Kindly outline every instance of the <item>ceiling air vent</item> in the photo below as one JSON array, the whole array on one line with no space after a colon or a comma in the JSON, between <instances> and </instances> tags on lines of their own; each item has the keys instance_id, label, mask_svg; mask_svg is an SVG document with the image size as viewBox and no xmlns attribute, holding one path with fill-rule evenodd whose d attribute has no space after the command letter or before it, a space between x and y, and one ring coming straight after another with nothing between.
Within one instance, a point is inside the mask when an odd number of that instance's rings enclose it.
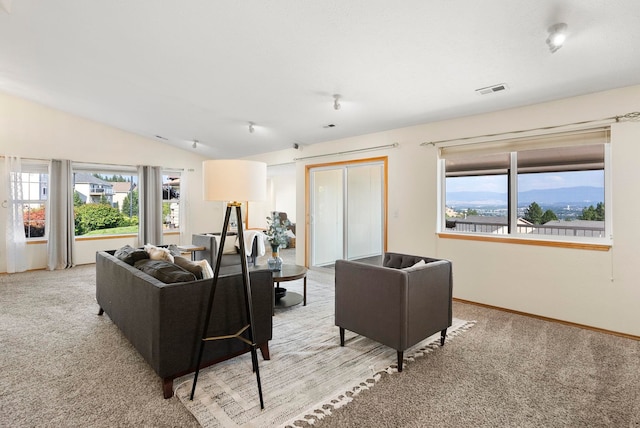
<instances>
[{"instance_id":1,"label":"ceiling air vent","mask_svg":"<svg viewBox=\"0 0 640 428\"><path fill-rule=\"evenodd\" d=\"M484 95L502 91L509 89L507 85L503 83L504 84L499 84L483 88L477 89L476 90L477 94Z\"/></svg>"}]
</instances>

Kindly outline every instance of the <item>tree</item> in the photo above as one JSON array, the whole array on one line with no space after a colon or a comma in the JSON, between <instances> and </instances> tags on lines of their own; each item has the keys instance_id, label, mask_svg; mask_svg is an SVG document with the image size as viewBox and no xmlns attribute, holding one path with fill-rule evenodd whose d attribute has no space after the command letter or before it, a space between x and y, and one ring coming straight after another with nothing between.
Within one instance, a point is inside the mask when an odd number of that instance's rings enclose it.
<instances>
[{"instance_id":1,"label":"tree","mask_svg":"<svg viewBox=\"0 0 640 428\"><path fill-rule=\"evenodd\" d=\"M604 221L605 217L605 211L603 202L599 202L595 208L592 204L587 208L583 208L582 213L577 219L583 220Z\"/></svg>"},{"instance_id":2,"label":"tree","mask_svg":"<svg viewBox=\"0 0 640 428\"><path fill-rule=\"evenodd\" d=\"M128 225L128 221L124 217L117 208L112 207L108 204L85 204L75 208L75 234L79 236L94 230L113 228Z\"/></svg>"},{"instance_id":3,"label":"tree","mask_svg":"<svg viewBox=\"0 0 640 428\"><path fill-rule=\"evenodd\" d=\"M541 223L544 224L545 224L550 221L554 220L558 220L556 213L549 209L547 209L542 216Z\"/></svg>"},{"instance_id":4,"label":"tree","mask_svg":"<svg viewBox=\"0 0 640 428\"><path fill-rule=\"evenodd\" d=\"M542 209L536 202L532 202L529 206L525 211L523 218L533 224L542 224L543 213Z\"/></svg>"},{"instance_id":5,"label":"tree","mask_svg":"<svg viewBox=\"0 0 640 428\"><path fill-rule=\"evenodd\" d=\"M133 191L128 193L123 200L122 207L122 212L125 216L130 217L137 216L139 207L138 193L137 189Z\"/></svg>"},{"instance_id":6,"label":"tree","mask_svg":"<svg viewBox=\"0 0 640 428\"><path fill-rule=\"evenodd\" d=\"M477 210L469 208L469 209L466 210L466 215L469 216L478 216L478 214Z\"/></svg>"},{"instance_id":7,"label":"tree","mask_svg":"<svg viewBox=\"0 0 640 428\"><path fill-rule=\"evenodd\" d=\"M603 202L599 202L596 207L596 218L597 220L604 221L605 217L605 209L604 204Z\"/></svg>"},{"instance_id":8,"label":"tree","mask_svg":"<svg viewBox=\"0 0 640 428\"><path fill-rule=\"evenodd\" d=\"M23 220L25 231L25 236L29 238L36 237L43 237L45 234L45 208L44 207L40 208L36 208L26 209L23 212Z\"/></svg>"},{"instance_id":9,"label":"tree","mask_svg":"<svg viewBox=\"0 0 640 428\"><path fill-rule=\"evenodd\" d=\"M84 205L85 202L82 199L79 192L74 190L73 201L73 203L74 207L78 207Z\"/></svg>"}]
</instances>

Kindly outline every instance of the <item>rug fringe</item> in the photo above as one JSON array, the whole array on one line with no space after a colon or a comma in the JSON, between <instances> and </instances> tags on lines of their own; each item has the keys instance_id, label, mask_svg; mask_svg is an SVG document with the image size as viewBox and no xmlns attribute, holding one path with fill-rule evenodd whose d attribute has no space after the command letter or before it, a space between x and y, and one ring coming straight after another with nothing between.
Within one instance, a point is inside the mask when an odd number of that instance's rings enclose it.
<instances>
[{"instance_id":1,"label":"rug fringe","mask_svg":"<svg viewBox=\"0 0 640 428\"><path fill-rule=\"evenodd\" d=\"M332 411L336 410L346 405L353 400L353 398L362 392L371 389L382 377L383 373L390 374L398 373L396 363L384 369L377 372L370 378L360 383L344 393L339 395L328 402L322 403L308 410L306 414L297 416L294 420L288 422L281 426L284 428L298 428L304 423L313 425L318 421L332 414ZM415 351L410 355L404 357L404 363L413 362L417 358L422 357L440 347L439 338L437 338ZM446 334L446 339L451 340L475 325L477 321L467 321L461 326Z\"/></svg>"}]
</instances>

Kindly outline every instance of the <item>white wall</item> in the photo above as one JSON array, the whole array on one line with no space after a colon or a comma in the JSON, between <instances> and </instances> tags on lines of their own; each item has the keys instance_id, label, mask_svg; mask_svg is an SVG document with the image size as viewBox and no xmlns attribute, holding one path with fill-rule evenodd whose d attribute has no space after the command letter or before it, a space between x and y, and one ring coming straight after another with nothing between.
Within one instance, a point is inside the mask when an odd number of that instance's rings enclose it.
<instances>
[{"instance_id":1,"label":"white wall","mask_svg":"<svg viewBox=\"0 0 640 428\"><path fill-rule=\"evenodd\" d=\"M640 228L637 219L640 208L640 196L636 185L640 180L640 121L612 124L612 147L613 215L614 245L608 252L511 244L442 239L437 236L437 148L419 145L423 142L469 137L608 118L640 110L640 85L610 91L492 113L427 124L318 144L304 147L304 156L314 156L395 143L400 147L351 155L321 157L297 162L297 263L305 263L306 236L302 228L308 221L305 203L305 165L388 155L389 216L388 223L388 250L451 259L454 266L454 296L459 298L633 335L640 336L640 264L636 260L640 252ZM253 158L275 164L288 162L302 154L292 149Z\"/></svg>"},{"instance_id":2,"label":"white wall","mask_svg":"<svg viewBox=\"0 0 640 428\"><path fill-rule=\"evenodd\" d=\"M187 222L183 235L169 235L164 243L191 243L191 231L220 230L222 223L222 209L219 203L202 201L201 176L201 165L203 158L186 150L182 150L136 135L122 131L0 92L0 154L42 159L69 159L73 161L125 165L155 165L171 168L183 169L184 184L182 197L187 201ZM95 250L114 249L127 243L137 245L133 238L78 240L75 249L78 264L95 262ZM46 242L27 245L29 270L45 268L47 263ZM0 235L0 272L6 272L5 249L5 233ZM0 177L0 201L7 200L6 174L2 173ZM7 210L3 208L0 212L0 224L3 230L6 223ZM4 171L4 164L2 160L0 170Z\"/></svg>"}]
</instances>

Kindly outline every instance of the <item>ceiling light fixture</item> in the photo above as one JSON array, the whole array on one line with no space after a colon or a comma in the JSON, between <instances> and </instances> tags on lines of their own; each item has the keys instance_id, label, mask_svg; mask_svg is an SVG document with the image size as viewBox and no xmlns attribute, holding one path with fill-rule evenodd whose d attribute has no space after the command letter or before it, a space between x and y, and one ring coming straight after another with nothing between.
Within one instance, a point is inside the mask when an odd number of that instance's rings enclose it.
<instances>
[{"instance_id":1,"label":"ceiling light fixture","mask_svg":"<svg viewBox=\"0 0 640 428\"><path fill-rule=\"evenodd\" d=\"M564 43L566 39L567 35L567 30L568 26L564 23L558 23L553 25L548 29L549 35L546 42L550 49L551 53L555 53Z\"/></svg>"},{"instance_id":2,"label":"ceiling light fixture","mask_svg":"<svg viewBox=\"0 0 640 428\"><path fill-rule=\"evenodd\" d=\"M196 139L193 140L192 148L194 149L198 148L197 147L198 140Z\"/></svg>"},{"instance_id":3,"label":"ceiling light fixture","mask_svg":"<svg viewBox=\"0 0 640 428\"><path fill-rule=\"evenodd\" d=\"M339 110L341 108L341 104L339 103L339 99L341 98L339 94L334 94L336 95L333 95L334 100L334 104L333 105L335 110Z\"/></svg>"},{"instance_id":4,"label":"ceiling light fixture","mask_svg":"<svg viewBox=\"0 0 640 428\"><path fill-rule=\"evenodd\" d=\"M253 122L249 122L249 131L250 133L254 133L254 124Z\"/></svg>"}]
</instances>

